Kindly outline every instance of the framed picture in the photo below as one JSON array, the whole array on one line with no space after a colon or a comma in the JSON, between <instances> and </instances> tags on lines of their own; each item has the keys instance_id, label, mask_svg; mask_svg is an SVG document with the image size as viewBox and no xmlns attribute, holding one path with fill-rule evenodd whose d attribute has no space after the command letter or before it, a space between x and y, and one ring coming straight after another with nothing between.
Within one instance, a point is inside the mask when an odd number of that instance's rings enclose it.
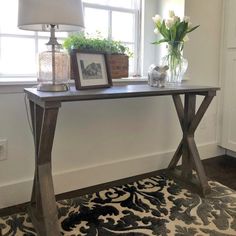
<instances>
[{"instance_id":1,"label":"framed picture","mask_svg":"<svg viewBox=\"0 0 236 236\"><path fill-rule=\"evenodd\" d=\"M98 88L112 87L112 82L109 69L107 65L107 59L106 54L94 52L85 52L77 50L72 50L71 54L72 58L72 67L74 72L75 86L77 90L83 89Z\"/></svg>"}]
</instances>

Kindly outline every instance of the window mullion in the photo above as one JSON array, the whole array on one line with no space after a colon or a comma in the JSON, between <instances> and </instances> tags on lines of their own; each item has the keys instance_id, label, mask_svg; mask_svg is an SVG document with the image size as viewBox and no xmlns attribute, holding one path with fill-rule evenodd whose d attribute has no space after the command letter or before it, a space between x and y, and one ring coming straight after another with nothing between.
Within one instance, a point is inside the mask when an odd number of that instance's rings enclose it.
<instances>
[{"instance_id":1,"label":"window mullion","mask_svg":"<svg viewBox=\"0 0 236 236\"><path fill-rule=\"evenodd\" d=\"M39 52L39 50L38 46L39 42L38 32L35 32L35 52L36 58Z\"/></svg>"},{"instance_id":2,"label":"window mullion","mask_svg":"<svg viewBox=\"0 0 236 236\"><path fill-rule=\"evenodd\" d=\"M126 8L116 7L103 5L90 3L85 3L84 1L83 5L84 9L86 7L98 9L108 10L115 11L125 12L129 13L133 13L137 10L136 9L132 9Z\"/></svg>"},{"instance_id":3,"label":"window mullion","mask_svg":"<svg viewBox=\"0 0 236 236\"><path fill-rule=\"evenodd\" d=\"M109 10L109 14L108 19L109 20L108 25L108 39L112 39L112 12L113 11Z\"/></svg>"},{"instance_id":4,"label":"window mullion","mask_svg":"<svg viewBox=\"0 0 236 236\"><path fill-rule=\"evenodd\" d=\"M136 59L134 63L134 71L135 71L137 75L141 74L140 67L140 45L142 44L138 43L138 39L142 38L141 37L141 15L139 11L138 10L135 14L135 25L134 29L135 27L135 33L134 31L135 36L133 37L135 37L134 52L134 56Z\"/></svg>"},{"instance_id":5,"label":"window mullion","mask_svg":"<svg viewBox=\"0 0 236 236\"><path fill-rule=\"evenodd\" d=\"M109 40L113 38L115 33L115 29L113 29L114 24L114 20L116 16L116 12L125 13L130 13L134 15L135 19L134 32L135 36L134 37L134 41L130 42L122 42L127 45L133 45L132 47L134 51L134 72L139 68L137 60L139 53L139 45L138 41L140 33L139 26L139 9L140 11L139 5L141 0L133 0L134 2L133 7L127 8L123 8L122 5L118 5L122 7L119 7L106 5L102 5L94 3L88 3L84 2L83 5L85 7L103 10L106 10L108 13L108 25L107 22L105 27L109 30L106 34ZM37 32L33 34L25 34L21 32L18 35L18 31L14 31L10 32L6 32L0 32L0 41L3 40L5 44L6 40L5 41L4 37L10 37L14 42L14 38L18 38L21 40L25 39L29 41L32 45L32 49L29 53L30 56L32 56L32 60L29 62L32 62L35 53L35 59L40 51L41 45L41 40L48 39L48 36L42 35ZM0 70L0 78L25 78L35 76L31 73L34 71L30 70L28 71L27 67L24 71L20 70L19 71L20 74L17 74L19 72L16 70L12 73L8 73L8 70L5 74L1 74ZM0 52L0 60L4 60L3 62L5 63L4 53L1 53L2 49ZM33 44L36 47L33 51ZM64 38L63 34L60 40ZM0 43L0 49L1 49L2 45ZM33 68L31 67L27 66L29 68ZM26 74L21 74L22 72ZM5 72L5 70L1 70ZM5 59L8 60L8 58ZM37 58L36 61L37 63ZM125 41L125 37L124 40Z\"/></svg>"}]
</instances>

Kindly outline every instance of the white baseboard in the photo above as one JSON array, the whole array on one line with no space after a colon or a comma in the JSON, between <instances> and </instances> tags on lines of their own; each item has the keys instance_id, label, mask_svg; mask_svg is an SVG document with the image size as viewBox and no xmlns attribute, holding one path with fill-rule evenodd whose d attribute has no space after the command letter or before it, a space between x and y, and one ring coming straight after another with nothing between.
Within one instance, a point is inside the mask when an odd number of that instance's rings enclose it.
<instances>
[{"instance_id":1,"label":"white baseboard","mask_svg":"<svg viewBox=\"0 0 236 236\"><path fill-rule=\"evenodd\" d=\"M146 173L165 168L167 167L174 153L174 151L160 153L150 154L144 156L140 156L115 162L105 163L95 166L90 166L83 169L79 168L72 170L68 170L64 172L54 174L54 186L56 194L66 192L99 184L116 180L141 174ZM32 180L29 179L13 183L10 183L0 186L0 208L3 208L26 202L30 200L32 184ZM224 150L217 146L217 143L210 143L210 144L199 145L199 151L202 159L210 158L224 154Z\"/></svg>"},{"instance_id":2,"label":"white baseboard","mask_svg":"<svg viewBox=\"0 0 236 236\"><path fill-rule=\"evenodd\" d=\"M226 155L236 158L236 152L230 150L226 150Z\"/></svg>"}]
</instances>

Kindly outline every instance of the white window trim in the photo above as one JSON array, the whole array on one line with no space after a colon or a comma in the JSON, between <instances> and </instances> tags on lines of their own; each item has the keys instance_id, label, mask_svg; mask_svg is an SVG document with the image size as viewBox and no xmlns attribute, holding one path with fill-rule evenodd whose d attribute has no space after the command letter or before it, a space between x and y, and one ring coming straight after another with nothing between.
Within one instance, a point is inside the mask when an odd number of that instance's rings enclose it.
<instances>
[{"instance_id":1,"label":"white window trim","mask_svg":"<svg viewBox=\"0 0 236 236\"><path fill-rule=\"evenodd\" d=\"M5 87L9 88L13 88L18 86L20 87L23 85L27 86L37 84L37 74L28 74L22 75L18 74L10 74L6 75L1 75L0 78L0 94L1 92L6 90ZM135 21L138 25L140 21L140 15L139 15L137 10L135 9L130 9L119 7L107 6L85 2L84 4L83 2L84 7L90 7L99 9L103 9L107 10L111 13L113 11L119 11L123 12L134 13L135 17ZM37 33L39 32L35 32L31 35L19 34L13 34L5 33L7 34L2 33L1 36L4 37L27 38L34 39L35 41L35 55L37 55L38 51L38 40L41 39L48 39L48 36L42 36ZM137 42L134 49L134 54L136 55L137 59L134 70L135 71L139 74L140 74L138 70L139 70L139 45ZM136 24L135 27L135 38L137 39L140 34L141 29L138 29ZM125 78L121 80L124 81L130 81L131 79L129 78ZM111 38L111 26L110 27L109 37ZM135 43L125 42L123 43L129 44L129 43L133 45ZM60 39L64 38L58 37L56 38ZM111 18L109 21L111 25L111 23ZM118 84L120 80L122 79L118 79ZM116 80L112 80L115 82L116 84ZM141 3L142 0L140 0L140 5ZM132 78L133 79L131 80L136 80Z\"/></svg>"},{"instance_id":2,"label":"white window trim","mask_svg":"<svg viewBox=\"0 0 236 236\"><path fill-rule=\"evenodd\" d=\"M121 83L128 83L126 84L135 83L147 83L147 77L144 77L147 73L148 66L155 62L157 58L156 52L150 49L150 44L155 36L153 32L153 24L151 18L155 13L159 14L162 12L157 12L160 8L155 0L151 0L145 1L141 0L143 5L141 15L142 13L141 20L142 27L141 34L141 38L140 36L141 41L140 48L141 52L139 60L140 65L140 69L142 73L142 77L125 78L121 79L113 80L114 84ZM6 81L0 81L0 94L23 93L23 89L26 87L31 87L37 84L36 78L22 78L22 80L14 81L10 82ZM188 80L192 78L185 77L184 80Z\"/></svg>"},{"instance_id":3,"label":"white window trim","mask_svg":"<svg viewBox=\"0 0 236 236\"><path fill-rule=\"evenodd\" d=\"M109 12L108 39L112 39L112 25L111 27L112 21L112 16L111 12L114 11L131 13L134 14L135 20L135 24L134 29L135 27L134 38L134 43L122 41L122 43L133 45L134 45L134 57L137 59L134 64L134 73L137 73L135 74L140 75L140 43L138 43L138 39L140 38L141 32L141 27L138 27L141 23L142 0L140 0L139 6L136 7L140 10L139 11L136 9L130 9L119 7L109 6L99 5L101 4L88 3L84 2L83 5L85 7L98 9L110 11Z\"/></svg>"},{"instance_id":4,"label":"white window trim","mask_svg":"<svg viewBox=\"0 0 236 236\"><path fill-rule=\"evenodd\" d=\"M18 81L12 82L7 81L3 82L0 82L0 94L11 94L22 93L24 92L24 88L36 87L37 85L37 81ZM129 78L113 79L113 85L130 84L142 84L147 83L147 77L127 77ZM70 86L74 86L74 81L70 80L72 81L69 82Z\"/></svg>"},{"instance_id":5,"label":"white window trim","mask_svg":"<svg viewBox=\"0 0 236 236\"><path fill-rule=\"evenodd\" d=\"M49 36L38 35L40 34L37 32L33 32L35 33L31 35L21 34L17 34L1 33L1 37L21 38L27 39L25 38L32 39L33 39L35 44L35 55L37 55L39 51L38 45L38 41L41 39L49 40ZM1 84L1 83L8 79L10 80L9 82L15 83L15 81L18 82L18 81L21 82L26 80L26 82L30 79L32 79L32 81L36 81L37 79L37 72L33 74L14 74L0 75L0 86ZM65 38L61 37L57 37L58 40L62 40ZM22 78L25 80L20 80L18 79ZM15 79L17 80L14 80Z\"/></svg>"}]
</instances>

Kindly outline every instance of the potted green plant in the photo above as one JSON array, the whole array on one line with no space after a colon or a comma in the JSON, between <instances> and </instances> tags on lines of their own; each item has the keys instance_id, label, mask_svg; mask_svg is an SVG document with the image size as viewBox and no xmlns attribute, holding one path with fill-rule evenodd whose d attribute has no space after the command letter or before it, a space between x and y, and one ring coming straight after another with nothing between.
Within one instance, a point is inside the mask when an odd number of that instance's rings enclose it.
<instances>
[{"instance_id":1,"label":"potted green plant","mask_svg":"<svg viewBox=\"0 0 236 236\"><path fill-rule=\"evenodd\" d=\"M73 34L69 36L64 40L63 47L68 50L69 53L72 49L77 49L83 51L88 51L106 53L108 61L108 65L110 69L112 79L113 78L117 78L128 77L129 65L129 61L128 59L131 54L128 47L126 47L121 43L118 41L103 38L99 36L98 36L94 38L90 37L87 35L81 33L79 34ZM72 69L72 79L73 77L73 67Z\"/></svg>"}]
</instances>

